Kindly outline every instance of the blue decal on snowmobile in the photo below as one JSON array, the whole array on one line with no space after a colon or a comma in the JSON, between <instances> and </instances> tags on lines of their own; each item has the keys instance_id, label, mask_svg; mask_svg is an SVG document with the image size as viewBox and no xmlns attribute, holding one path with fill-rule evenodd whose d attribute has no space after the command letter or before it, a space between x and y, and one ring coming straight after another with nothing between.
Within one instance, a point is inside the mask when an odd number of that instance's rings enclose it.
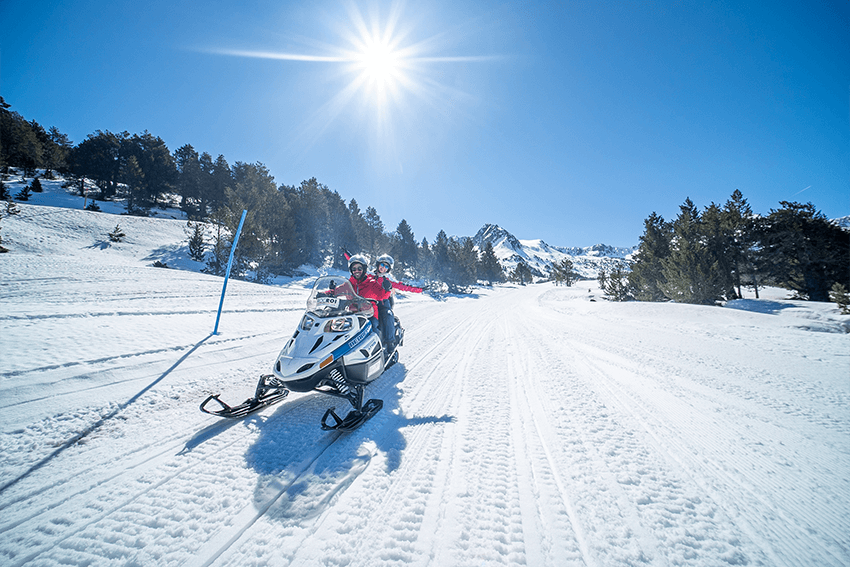
<instances>
[{"instance_id":1,"label":"blue decal on snowmobile","mask_svg":"<svg viewBox=\"0 0 850 567\"><path fill-rule=\"evenodd\" d=\"M337 349L332 352L333 359L336 360L347 354L356 348L359 344L365 340L371 330L372 326L371 322L367 322L363 329L352 339Z\"/></svg>"}]
</instances>

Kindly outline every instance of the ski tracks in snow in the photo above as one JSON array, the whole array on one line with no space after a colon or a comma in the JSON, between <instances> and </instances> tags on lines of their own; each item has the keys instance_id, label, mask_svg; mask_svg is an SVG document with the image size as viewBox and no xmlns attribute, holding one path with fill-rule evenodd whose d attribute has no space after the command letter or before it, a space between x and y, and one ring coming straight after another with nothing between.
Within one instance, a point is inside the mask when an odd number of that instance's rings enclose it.
<instances>
[{"instance_id":1,"label":"ski tracks in snow","mask_svg":"<svg viewBox=\"0 0 850 567\"><path fill-rule=\"evenodd\" d=\"M289 313L277 341L273 331L234 334L205 343L135 403L120 409L95 432L0 495L0 561L9 566L68 564L226 566L393 565L477 567L481 565L587 566L650 565L841 565L847 558L847 520L829 500L848 501L847 480L818 488L819 475L846 472L846 453L787 455L774 440L793 434L799 448L823 431L842 433L846 423L811 405L793 403L807 385L786 380L790 391L767 397L749 380L746 393L734 380L723 382L709 353L726 345L719 342L671 361L670 330L617 326L598 318L605 305L554 314L548 302L569 306L586 299L573 290L535 287L482 291L478 298L399 304L399 315L407 330L400 362L367 388L366 397L384 399L384 409L354 433L320 431L319 418L327 406L346 403L317 393L292 394L282 403L238 422L211 419L196 410L205 394L223 392L229 401L237 381L250 390L298 320ZM158 371L151 373L142 357L116 358L135 379L161 377L168 351L146 350ZM91 359L79 367L98 370L100 362ZM829 398L839 411L843 399L837 394Z\"/></svg>"},{"instance_id":2,"label":"ski tracks in snow","mask_svg":"<svg viewBox=\"0 0 850 567\"><path fill-rule=\"evenodd\" d=\"M802 447L817 427L834 428L833 422L809 415L807 421L728 393L729 385L716 383L716 371L699 376L707 360L698 352L682 352L678 359L668 355L675 338L661 331L653 344L652 331L638 329L642 344L609 335L611 327L600 327L605 334L598 333L592 319L582 318L560 342L546 336L545 325L525 325L525 332L534 337L540 360L564 360L562 379L549 381L556 388L578 382L582 393L553 396L559 400L582 399L595 405L594 411L572 409L565 415L572 428L593 441L584 447L596 453L582 460L582 465L603 464L614 482L608 484L621 494L619 511L638 516L624 525L645 527L644 532L629 539L642 547L641 560L664 565L698 559L707 565L706 556L721 564L800 565L843 565L846 558L847 521L828 500L848 500L847 480L840 481L846 490L835 494L818 482L823 473L841 478L847 459L841 452L799 454L795 463L773 458L770 446L798 436ZM725 346L721 333L717 342L701 345L704 352L722 352ZM730 384L734 384L736 371L744 375L757 369L726 369ZM803 486L799 485L801 467L810 467ZM558 316L551 323L564 327L565 318ZM596 499L610 490L592 490ZM612 509L595 503L596 512ZM735 421L723 421L730 414Z\"/></svg>"}]
</instances>

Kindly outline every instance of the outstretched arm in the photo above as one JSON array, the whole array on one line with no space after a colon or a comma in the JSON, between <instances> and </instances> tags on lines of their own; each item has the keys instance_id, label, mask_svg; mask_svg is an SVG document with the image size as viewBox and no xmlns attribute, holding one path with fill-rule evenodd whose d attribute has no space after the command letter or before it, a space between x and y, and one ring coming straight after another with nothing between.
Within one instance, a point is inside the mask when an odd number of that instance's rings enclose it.
<instances>
[{"instance_id":1,"label":"outstretched arm","mask_svg":"<svg viewBox=\"0 0 850 567\"><path fill-rule=\"evenodd\" d=\"M422 288L415 287L404 284L400 282L392 282L392 287L395 289L399 289L400 291L404 291L414 293L422 293Z\"/></svg>"}]
</instances>

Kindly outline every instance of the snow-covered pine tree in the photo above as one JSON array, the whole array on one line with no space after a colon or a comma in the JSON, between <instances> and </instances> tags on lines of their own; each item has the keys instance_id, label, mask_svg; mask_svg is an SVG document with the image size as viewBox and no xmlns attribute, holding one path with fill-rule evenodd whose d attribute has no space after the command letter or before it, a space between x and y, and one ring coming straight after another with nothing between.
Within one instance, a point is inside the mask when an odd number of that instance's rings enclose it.
<instances>
[{"instance_id":1,"label":"snow-covered pine tree","mask_svg":"<svg viewBox=\"0 0 850 567\"><path fill-rule=\"evenodd\" d=\"M616 265L608 274L603 268L599 273L597 279L602 290L611 301L626 301L632 298L627 271L620 265Z\"/></svg>"},{"instance_id":2,"label":"snow-covered pine tree","mask_svg":"<svg viewBox=\"0 0 850 567\"><path fill-rule=\"evenodd\" d=\"M829 294L831 301L837 304L842 314L850 315L850 293L849 295L847 289L843 284L836 282L832 287Z\"/></svg>"}]
</instances>

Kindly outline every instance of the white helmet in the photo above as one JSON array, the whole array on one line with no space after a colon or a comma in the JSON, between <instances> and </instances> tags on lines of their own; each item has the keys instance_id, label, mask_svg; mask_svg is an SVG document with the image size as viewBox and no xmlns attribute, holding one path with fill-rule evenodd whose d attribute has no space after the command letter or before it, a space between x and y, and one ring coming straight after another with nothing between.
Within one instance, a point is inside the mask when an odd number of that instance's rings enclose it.
<instances>
[{"instance_id":1,"label":"white helmet","mask_svg":"<svg viewBox=\"0 0 850 567\"><path fill-rule=\"evenodd\" d=\"M391 256L387 254L383 254L377 258L376 263L378 264L382 263L386 263L389 267L388 271L391 271L394 265L394 260Z\"/></svg>"},{"instance_id":2,"label":"white helmet","mask_svg":"<svg viewBox=\"0 0 850 567\"><path fill-rule=\"evenodd\" d=\"M367 257L361 254L357 254L350 257L348 263L349 267L349 271L351 271L351 265L358 263L363 267L364 272L368 269L369 261Z\"/></svg>"}]
</instances>

